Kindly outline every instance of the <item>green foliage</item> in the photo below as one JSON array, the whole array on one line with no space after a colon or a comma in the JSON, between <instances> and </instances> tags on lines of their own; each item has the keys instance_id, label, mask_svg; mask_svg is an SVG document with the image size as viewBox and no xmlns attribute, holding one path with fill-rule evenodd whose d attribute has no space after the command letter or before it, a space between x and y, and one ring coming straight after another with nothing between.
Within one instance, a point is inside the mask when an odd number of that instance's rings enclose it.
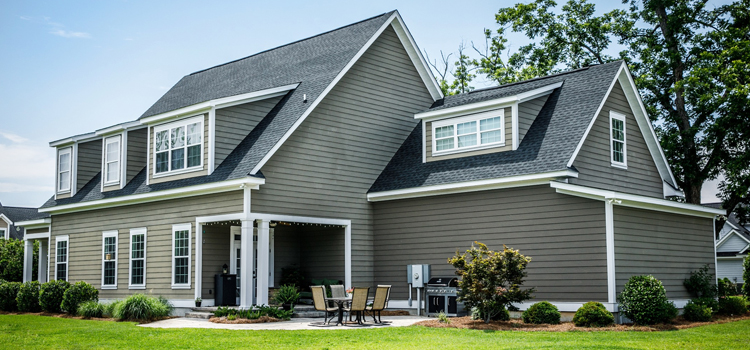
<instances>
[{"instance_id":1,"label":"green foliage","mask_svg":"<svg viewBox=\"0 0 750 350\"><path fill-rule=\"evenodd\" d=\"M586 302L581 308L579 308L576 312L573 318L573 323L579 327L603 327L611 325L614 323L614 316L600 302Z\"/></svg>"},{"instance_id":2,"label":"green foliage","mask_svg":"<svg viewBox=\"0 0 750 350\"><path fill-rule=\"evenodd\" d=\"M81 316L85 318L100 318L104 315L106 307L104 304L101 304L96 301L88 301L81 303L78 307L77 315Z\"/></svg>"},{"instance_id":3,"label":"green foliage","mask_svg":"<svg viewBox=\"0 0 750 350\"><path fill-rule=\"evenodd\" d=\"M71 314L76 314L78 310L78 305L87 301L98 301L98 297L99 291L91 285L83 281L79 281L68 288L64 293L61 305L61 310Z\"/></svg>"},{"instance_id":4,"label":"green foliage","mask_svg":"<svg viewBox=\"0 0 750 350\"><path fill-rule=\"evenodd\" d=\"M61 280L56 280L47 282L41 285L39 295L39 303L42 309L43 310L48 312L57 313L61 312L61 305L65 291L71 286L67 281Z\"/></svg>"},{"instance_id":5,"label":"green foliage","mask_svg":"<svg viewBox=\"0 0 750 350\"><path fill-rule=\"evenodd\" d=\"M743 280L744 282L742 288L743 293L746 297L750 297L750 254L748 254L743 261L743 270L744 268L743 276Z\"/></svg>"},{"instance_id":6,"label":"green foliage","mask_svg":"<svg viewBox=\"0 0 750 350\"><path fill-rule=\"evenodd\" d=\"M719 298L719 313L726 315L744 315L748 310L747 305L747 301L744 297L740 296L729 296L731 297Z\"/></svg>"},{"instance_id":7,"label":"green foliage","mask_svg":"<svg viewBox=\"0 0 750 350\"><path fill-rule=\"evenodd\" d=\"M281 269L280 285L293 285L301 288L305 279L303 275L299 266L289 266Z\"/></svg>"},{"instance_id":8,"label":"green foliage","mask_svg":"<svg viewBox=\"0 0 750 350\"><path fill-rule=\"evenodd\" d=\"M691 271L689 277L684 280L683 284L689 293L696 298L714 298L717 294L717 287L713 284L714 275L709 272L709 265L707 264L696 271Z\"/></svg>"},{"instance_id":9,"label":"green foliage","mask_svg":"<svg viewBox=\"0 0 750 350\"><path fill-rule=\"evenodd\" d=\"M19 289L16 299L17 306L19 311L26 312L39 312L40 308L39 301L40 285L38 281L29 281L22 284Z\"/></svg>"},{"instance_id":10,"label":"green foliage","mask_svg":"<svg viewBox=\"0 0 750 350\"><path fill-rule=\"evenodd\" d=\"M491 321L510 321L510 312L505 308L499 305L495 304L494 308L491 312L492 316L490 318ZM488 318L484 315L483 315L481 310L474 308L472 311L472 318L478 320L485 320Z\"/></svg>"},{"instance_id":11,"label":"green foliage","mask_svg":"<svg viewBox=\"0 0 750 350\"><path fill-rule=\"evenodd\" d=\"M292 304L292 305L296 304L300 297L300 294L297 287L294 285L282 285L277 292L275 296L275 302L279 304Z\"/></svg>"},{"instance_id":12,"label":"green foliage","mask_svg":"<svg viewBox=\"0 0 750 350\"><path fill-rule=\"evenodd\" d=\"M522 315L523 320L525 323L538 324L559 324L560 322L561 315L557 308L557 307L546 301L542 301L534 304L524 311Z\"/></svg>"},{"instance_id":13,"label":"green foliage","mask_svg":"<svg viewBox=\"0 0 750 350\"><path fill-rule=\"evenodd\" d=\"M18 294L21 284L20 282L5 282L0 285L0 310L5 311L17 311L17 305L16 298Z\"/></svg>"},{"instance_id":14,"label":"green foliage","mask_svg":"<svg viewBox=\"0 0 750 350\"><path fill-rule=\"evenodd\" d=\"M623 291L618 298L620 305L620 310L624 315L635 323L641 325L648 325L669 322L677 316L678 311L672 302L668 301L665 289L660 281L654 277L649 275L632 276L626 284Z\"/></svg>"},{"instance_id":15,"label":"green foliage","mask_svg":"<svg viewBox=\"0 0 750 350\"><path fill-rule=\"evenodd\" d=\"M737 285L730 280L730 279L725 277L718 279L717 284L717 296L720 297L733 296L738 294Z\"/></svg>"},{"instance_id":16,"label":"green foliage","mask_svg":"<svg viewBox=\"0 0 750 350\"><path fill-rule=\"evenodd\" d=\"M122 301L123 300L118 300L107 304L103 304L103 316L108 317L115 318L116 309L117 310L121 307Z\"/></svg>"},{"instance_id":17,"label":"green foliage","mask_svg":"<svg viewBox=\"0 0 750 350\"><path fill-rule=\"evenodd\" d=\"M445 312L441 311L442 312L438 313L437 318L440 323L450 324L451 322L451 321L447 315L446 316Z\"/></svg>"},{"instance_id":18,"label":"green foliage","mask_svg":"<svg viewBox=\"0 0 750 350\"><path fill-rule=\"evenodd\" d=\"M0 239L0 279L7 281L21 282L23 277L24 241L13 239L6 240L4 239ZM33 250L33 265L32 276L37 276L38 264L38 251L39 245L38 241L35 240Z\"/></svg>"},{"instance_id":19,"label":"green foliage","mask_svg":"<svg viewBox=\"0 0 750 350\"><path fill-rule=\"evenodd\" d=\"M463 254L456 253L456 255L447 261L456 268L456 274L461 277L460 284L459 299L468 309L477 308L487 323L501 310L505 310L510 303L528 301L534 291L533 287L522 291L521 287L527 274L525 270L531 259L510 248L503 246L503 251L491 251L484 243L477 242Z\"/></svg>"},{"instance_id":20,"label":"green foliage","mask_svg":"<svg viewBox=\"0 0 750 350\"><path fill-rule=\"evenodd\" d=\"M260 305L251 309L241 310L224 307L218 307L214 314L215 317L230 317L248 319L257 319L263 316L267 316L285 320L289 320L293 314L293 310L288 310L288 311L275 307Z\"/></svg>"},{"instance_id":21,"label":"green foliage","mask_svg":"<svg viewBox=\"0 0 750 350\"><path fill-rule=\"evenodd\" d=\"M138 293L136 293L128 297L114 307L113 308L112 316L120 320L125 320L142 321L151 320L168 316L169 316L170 308L157 298Z\"/></svg>"},{"instance_id":22,"label":"green foliage","mask_svg":"<svg viewBox=\"0 0 750 350\"><path fill-rule=\"evenodd\" d=\"M712 313L716 314L717 313L719 312L719 303L717 299L711 298L696 298L691 300L691 302L711 309Z\"/></svg>"},{"instance_id":23,"label":"green foliage","mask_svg":"<svg viewBox=\"0 0 750 350\"><path fill-rule=\"evenodd\" d=\"M696 322L706 322L712 319L713 310L709 307L704 305L700 302L695 302L694 300L690 300L685 306L683 310L683 316L686 320Z\"/></svg>"}]
</instances>

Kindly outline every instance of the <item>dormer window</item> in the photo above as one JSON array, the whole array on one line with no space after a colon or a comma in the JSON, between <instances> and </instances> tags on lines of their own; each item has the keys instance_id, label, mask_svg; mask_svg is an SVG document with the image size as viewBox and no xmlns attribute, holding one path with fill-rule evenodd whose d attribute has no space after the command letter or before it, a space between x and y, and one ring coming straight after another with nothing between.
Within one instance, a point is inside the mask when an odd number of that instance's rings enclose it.
<instances>
[{"instance_id":1,"label":"dormer window","mask_svg":"<svg viewBox=\"0 0 750 350\"><path fill-rule=\"evenodd\" d=\"M70 192L71 188L71 158L72 150L71 146L66 148L60 149L58 151L58 171L57 175L58 187L58 193Z\"/></svg>"},{"instance_id":2,"label":"dormer window","mask_svg":"<svg viewBox=\"0 0 750 350\"><path fill-rule=\"evenodd\" d=\"M434 155L447 154L451 153L499 146L503 146L505 142L504 119L504 111L500 109L459 118L455 118L433 122L433 131L434 139L433 143Z\"/></svg>"},{"instance_id":3,"label":"dormer window","mask_svg":"<svg viewBox=\"0 0 750 350\"><path fill-rule=\"evenodd\" d=\"M202 169L203 156L203 144L202 140L203 128L203 116L199 116L177 122L155 127L154 132L154 170L155 174L163 174L173 172L181 172Z\"/></svg>"},{"instance_id":4,"label":"dormer window","mask_svg":"<svg viewBox=\"0 0 750 350\"><path fill-rule=\"evenodd\" d=\"M626 156L626 119L625 115L610 110L610 129L611 161L612 166L625 168L627 167Z\"/></svg>"},{"instance_id":5,"label":"dormer window","mask_svg":"<svg viewBox=\"0 0 750 350\"><path fill-rule=\"evenodd\" d=\"M105 140L105 184L119 183L120 173L121 135L110 137Z\"/></svg>"}]
</instances>

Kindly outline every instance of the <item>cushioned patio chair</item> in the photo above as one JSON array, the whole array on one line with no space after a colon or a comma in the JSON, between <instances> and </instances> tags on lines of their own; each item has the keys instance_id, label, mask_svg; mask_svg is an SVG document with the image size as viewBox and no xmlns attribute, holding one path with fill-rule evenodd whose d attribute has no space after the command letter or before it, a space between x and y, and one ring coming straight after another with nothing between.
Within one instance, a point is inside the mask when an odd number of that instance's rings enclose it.
<instances>
[{"instance_id":1,"label":"cushioned patio chair","mask_svg":"<svg viewBox=\"0 0 750 350\"><path fill-rule=\"evenodd\" d=\"M367 288L354 288L352 295L352 299L349 306L343 309L348 312L351 318L352 313L357 313L357 324L363 325L363 313L365 312L367 305L367 301L369 294L369 287Z\"/></svg>"},{"instance_id":2,"label":"cushioned patio chair","mask_svg":"<svg viewBox=\"0 0 750 350\"><path fill-rule=\"evenodd\" d=\"M375 294L372 306L367 306L365 311L371 313L374 323L382 323L381 317L381 313L387 306L387 304L391 287L390 285L378 285ZM376 313L377 315L377 320L376 317Z\"/></svg>"},{"instance_id":3,"label":"cushioned patio chair","mask_svg":"<svg viewBox=\"0 0 750 350\"><path fill-rule=\"evenodd\" d=\"M338 313L338 307L329 307L325 300L325 286L310 286L311 292L312 292L314 308L318 311L322 311L326 312L324 324L328 324Z\"/></svg>"}]
</instances>

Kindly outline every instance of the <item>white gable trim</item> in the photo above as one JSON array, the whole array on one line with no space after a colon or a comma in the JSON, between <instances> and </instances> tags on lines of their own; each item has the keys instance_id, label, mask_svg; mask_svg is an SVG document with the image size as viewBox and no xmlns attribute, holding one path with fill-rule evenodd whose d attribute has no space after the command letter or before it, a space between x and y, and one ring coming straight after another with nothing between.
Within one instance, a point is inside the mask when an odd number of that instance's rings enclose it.
<instances>
[{"instance_id":1,"label":"white gable trim","mask_svg":"<svg viewBox=\"0 0 750 350\"><path fill-rule=\"evenodd\" d=\"M6 222L6 223L9 229L12 224L13 226L13 221L4 214L0 214L0 219L1 219Z\"/></svg>"},{"instance_id":2,"label":"white gable trim","mask_svg":"<svg viewBox=\"0 0 750 350\"><path fill-rule=\"evenodd\" d=\"M750 244L750 241L741 234L735 230L732 230L716 243L717 248L724 244L732 234L736 235L737 236L749 244ZM746 247L742 250L744 251L747 247Z\"/></svg>"},{"instance_id":3,"label":"white gable trim","mask_svg":"<svg viewBox=\"0 0 750 350\"><path fill-rule=\"evenodd\" d=\"M380 36L388 27L392 25L417 70L424 81L425 85L432 96L433 100L437 100L443 97L442 92L439 87L429 68L424 60L399 15L397 11L385 22L354 56L325 89L272 148L258 163L251 171L250 174L256 174L303 122L322 101L327 95ZM409 41L405 41L408 37Z\"/></svg>"},{"instance_id":4,"label":"white gable trim","mask_svg":"<svg viewBox=\"0 0 750 350\"><path fill-rule=\"evenodd\" d=\"M669 165L657 138L644 106L628 68L624 62L614 78L605 96L602 100L587 129L577 146L567 165L568 167L572 167L575 160L612 90L616 82L620 82L629 104L637 123L659 172L661 177L665 180L670 179L676 186L676 181ZM643 132L647 130L650 132Z\"/></svg>"}]
</instances>

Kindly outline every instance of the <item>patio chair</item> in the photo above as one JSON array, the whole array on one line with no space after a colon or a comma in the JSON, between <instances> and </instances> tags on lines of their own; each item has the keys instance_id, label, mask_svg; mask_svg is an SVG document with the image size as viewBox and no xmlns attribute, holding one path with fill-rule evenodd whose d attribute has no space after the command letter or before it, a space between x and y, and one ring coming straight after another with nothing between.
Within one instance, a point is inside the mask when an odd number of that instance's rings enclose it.
<instances>
[{"instance_id":1,"label":"patio chair","mask_svg":"<svg viewBox=\"0 0 750 350\"><path fill-rule=\"evenodd\" d=\"M322 311L326 312L324 325L328 323L338 314L338 307L328 307L325 298L325 286L310 286L313 298L314 309L318 311Z\"/></svg>"},{"instance_id":2,"label":"patio chair","mask_svg":"<svg viewBox=\"0 0 750 350\"><path fill-rule=\"evenodd\" d=\"M382 323L381 316L381 311L387 307L387 304L391 287L390 285L378 285L375 294L372 306L367 306L365 311L370 312L372 316L375 323ZM376 317L376 312L377 314L377 320Z\"/></svg>"},{"instance_id":3,"label":"patio chair","mask_svg":"<svg viewBox=\"0 0 750 350\"><path fill-rule=\"evenodd\" d=\"M345 289L343 285L330 285L331 293L331 297L336 298L344 298L346 297L346 293ZM333 303L329 301L329 306L333 306L330 303Z\"/></svg>"},{"instance_id":4,"label":"patio chair","mask_svg":"<svg viewBox=\"0 0 750 350\"><path fill-rule=\"evenodd\" d=\"M366 309L367 305L367 301L369 294L369 287L365 288L354 288L351 302L349 307L344 308L344 311L348 312L351 317L352 312L357 314L357 324L363 325L363 314Z\"/></svg>"}]
</instances>

